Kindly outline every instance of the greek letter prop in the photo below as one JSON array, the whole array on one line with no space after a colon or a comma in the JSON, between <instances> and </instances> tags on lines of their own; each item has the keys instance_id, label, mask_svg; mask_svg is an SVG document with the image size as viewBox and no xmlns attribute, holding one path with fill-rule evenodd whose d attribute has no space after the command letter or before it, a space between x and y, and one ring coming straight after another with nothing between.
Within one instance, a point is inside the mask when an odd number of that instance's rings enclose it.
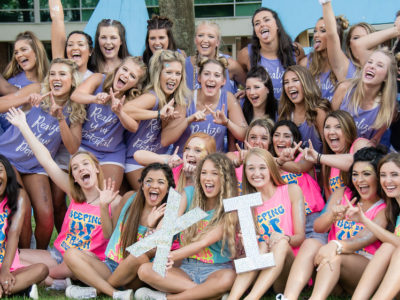
<instances>
[{"instance_id":1,"label":"greek letter prop","mask_svg":"<svg viewBox=\"0 0 400 300\"><path fill-rule=\"evenodd\" d=\"M150 235L130 246L126 250L137 257L156 247L157 249L153 265L153 270L165 278L166 265L168 258L174 235L182 231L188 227L199 221L207 216L205 212L199 208L195 208L186 213L178 218L178 212L181 196L172 188L170 188L166 207L161 228L151 235Z\"/></svg>"},{"instance_id":2,"label":"greek letter prop","mask_svg":"<svg viewBox=\"0 0 400 300\"><path fill-rule=\"evenodd\" d=\"M236 271L237 273L241 273L264 268L270 267L275 265L273 254L271 253L260 254L256 235L254 222L251 207L261 205L262 201L260 192L222 200L226 212L237 210L242 234L242 238L245 251L246 257L234 260Z\"/></svg>"}]
</instances>

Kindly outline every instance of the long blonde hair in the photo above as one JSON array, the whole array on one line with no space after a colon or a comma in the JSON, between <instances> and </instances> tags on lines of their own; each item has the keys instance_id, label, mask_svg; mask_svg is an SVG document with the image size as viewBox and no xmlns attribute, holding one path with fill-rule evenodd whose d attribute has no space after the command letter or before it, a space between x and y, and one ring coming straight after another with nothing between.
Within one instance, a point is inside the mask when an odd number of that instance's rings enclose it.
<instances>
[{"instance_id":1,"label":"long blonde hair","mask_svg":"<svg viewBox=\"0 0 400 300\"><path fill-rule=\"evenodd\" d=\"M380 91L381 95L380 108L372 128L379 129L384 126L388 127L390 126L397 111L396 109L397 85L396 80L397 68L397 64L394 57L387 47L376 49L371 55L377 52L381 52L389 58L389 62L386 80L382 82L381 90ZM364 86L361 75L349 81L351 82L346 94L345 97L350 97L348 108L350 112L357 114L358 108L361 108L361 103L365 97ZM350 93L354 90L353 96Z\"/></svg>"},{"instance_id":2,"label":"long blonde hair","mask_svg":"<svg viewBox=\"0 0 400 300\"><path fill-rule=\"evenodd\" d=\"M49 69L49 63L45 49L42 43L33 32L29 31L24 31L26 32L19 33L16 38L14 44L20 40L24 40L28 41L31 47L35 54L36 58L36 75L38 82L42 82ZM4 78L8 79L15 76L23 71L19 65L15 57L14 50L13 52L12 59L8 65L7 65L3 74Z\"/></svg>"},{"instance_id":3,"label":"long blonde hair","mask_svg":"<svg viewBox=\"0 0 400 300\"><path fill-rule=\"evenodd\" d=\"M236 257L236 234L238 226L237 213L224 213L223 200L224 199L230 198L238 196L237 181L234 167L230 159L221 153L214 153L205 157L200 163L197 168L197 173L194 193L191 208L199 207L205 211L207 199L200 182L201 172L205 161L212 161L218 171L221 182L221 189L217 197L218 197L213 215L206 228L203 229L200 233L199 223L194 224L183 232L182 236L183 244L187 245L193 242L200 240L212 230L222 223L223 227L223 234L221 252L222 255L225 244L227 243L232 257Z\"/></svg>"},{"instance_id":4,"label":"long blonde hair","mask_svg":"<svg viewBox=\"0 0 400 300\"><path fill-rule=\"evenodd\" d=\"M69 92L69 97L81 82L81 76L79 72L77 64L73 61L68 59L61 58L57 58L52 61L48 72L42 84L41 90L41 94L45 94L51 90L50 88L49 77L51 69L54 64L62 64L66 65L69 69L71 76L72 80L71 89ZM64 106L67 106L68 111L69 115L69 119L71 123L83 123L86 118L86 112L85 105L77 103L68 99ZM40 106L45 111L49 111L51 107L51 103L50 96L46 96L43 100Z\"/></svg>"},{"instance_id":5,"label":"long blonde hair","mask_svg":"<svg viewBox=\"0 0 400 300\"><path fill-rule=\"evenodd\" d=\"M186 84L185 58L182 54L177 51L167 50L159 50L155 52L150 60L150 81L146 88L146 93L153 89L159 100L159 109L166 105L169 99L167 99L161 87L160 81L161 73L165 66L170 62L179 62L182 67L181 76L181 80L178 87L174 92L173 97L175 101L175 105L187 106L187 101L190 97L190 92Z\"/></svg>"}]
</instances>

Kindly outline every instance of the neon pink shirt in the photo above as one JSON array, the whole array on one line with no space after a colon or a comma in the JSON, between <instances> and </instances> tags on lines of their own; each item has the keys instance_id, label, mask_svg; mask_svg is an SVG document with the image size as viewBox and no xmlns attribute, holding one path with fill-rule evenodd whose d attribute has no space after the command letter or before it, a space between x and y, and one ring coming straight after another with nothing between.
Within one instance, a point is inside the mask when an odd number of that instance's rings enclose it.
<instances>
[{"instance_id":1,"label":"neon pink shirt","mask_svg":"<svg viewBox=\"0 0 400 300\"><path fill-rule=\"evenodd\" d=\"M109 240L104 237L101 225L100 207L89 204L85 202L83 203L78 203L72 200L65 216L60 233L54 242L54 245L58 251L62 254L69 248L76 248L80 250L90 251L96 255L99 259L103 261L105 257L105 251Z\"/></svg>"},{"instance_id":2,"label":"neon pink shirt","mask_svg":"<svg viewBox=\"0 0 400 300\"><path fill-rule=\"evenodd\" d=\"M2 264L5 257L5 255L7 240L6 234L8 225L8 216L10 212L10 210L7 205L7 195L0 204L0 265ZM9 271L14 271L24 266L20 263L19 256L19 252L17 248L16 251L12 264Z\"/></svg>"},{"instance_id":3,"label":"neon pink shirt","mask_svg":"<svg viewBox=\"0 0 400 300\"><path fill-rule=\"evenodd\" d=\"M182 171L183 167L183 162L182 164L172 169L173 176L175 183L175 185L178 185L179 179L179 177Z\"/></svg>"},{"instance_id":4,"label":"neon pink shirt","mask_svg":"<svg viewBox=\"0 0 400 300\"><path fill-rule=\"evenodd\" d=\"M364 229L364 225L361 223L357 223L353 221L345 220L339 220L333 224L330 231L329 230L328 240L345 240L350 239L355 236ZM372 221L378 213L386 207L386 203L381 199L380 199L365 212L366 217ZM361 250L369 253L373 255L382 243L378 240L373 243L357 251L356 253ZM346 201L343 195L341 203L342 205L346 205Z\"/></svg>"},{"instance_id":5,"label":"neon pink shirt","mask_svg":"<svg viewBox=\"0 0 400 300\"><path fill-rule=\"evenodd\" d=\"M283 172L281 175L282 179L288 184L297 184L301 189L303 193L304 197L306 215L317 212L320 212L324 208L325 204L322 196L320 187L316 181L312 176L306 172L302 173L295 173ZM295 160L295 163L301 159L301 155L300 154Z\"/></svg>"}]
</instances>

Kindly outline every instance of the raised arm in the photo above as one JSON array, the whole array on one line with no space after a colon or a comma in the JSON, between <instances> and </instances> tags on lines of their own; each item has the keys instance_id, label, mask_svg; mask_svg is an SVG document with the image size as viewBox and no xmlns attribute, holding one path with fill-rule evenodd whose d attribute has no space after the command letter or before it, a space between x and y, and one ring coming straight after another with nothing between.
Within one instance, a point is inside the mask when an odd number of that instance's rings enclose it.
<instances>
[{"instance_id":1,"label":"raised arm","mask_svg":"<svg viewBox=\"0 0 400 300\"><path fill-rule=\"evenodd\" d=\"M248 72L249 71L251 67L250 58L247 46L240 50L237 57L237 61L241 66L243 68L244 72Z\"/></svg>"},{"instance_id":2,"label":"raised arm","mask_svg":"<svg viewBox=\"0 0 400 300\"><path fill-rule=\"evenodd\" d=\"M337 32L336 21L331 2L329 1L322 4L323 13L323 17L326 29L327 39L327 50L329 63L333 72L338 80L339 81L346 79L346 77L349 65L349 60L343 51L342 51L340 38Z\"/></svg>"},{"instance_id":3,"label":"raised arm","mask_svg":"<svg viewBox=\"0 0 400 300\"><path fill-rule=\"evenodd\" d=\"M229 58L228 61L228 67L230 78L243 85L245 85L246 75L246 74L240 63L231 58Z\"/></svg>"},{"instance_id":4,"label":"raised arm","mask_svg":"<svg viewBox=\"0 0 400 300\"><path fill-rule=\"evenodd\" d=\"M71 100L78 103L84 104L97 103L101 103L103 104L109 100L110 100L108 93L100 93L94 96L94 93L98 87L102 84L103 78L103 74L95 73L88 78L77 87L71 96Z\"/></svg>"},{"instance_id":5,"label":"raised arm","mask_svg":"<svg viewBox=\"0 0 400 300\"><path fill-rule=\"evenodd\" d=\"M66 42L66 36L64 20L64 14L62 5L61 0L49 0L48 3L50 12L50 16L52 21L51 30L51 39L52 55L53 59L56 58L64 58L64 54Z\"/></svg>"},{"instance_id":6,"label":"raised arm","mask_svg":"<svg viewBox=\"0 0 400 300\"><path fill-rule=\"evenodd\" d=\"M5 95L5 96L0 97L0 113L4 113L8 111L11 107L19 107L23 105L28 105L27 109L31 108L30 107L30 98L31 94L40 93L40 91L41 87L39 83L34 83L16 91L15 93Z\"/></svg>"},{"instance_id":7,"label":"raised arm","mask_svg":"<svg viewBox=\"0 0 400 300\"><path fill-rule=\"evenodd\" d=\"M15 86L11 84L6 80L4 78L1 74L0 77L0 95L6 95L17 92L18 90L19 89Z\"/></svg>"},{"instance_id":8,"label":"raised arm","mask_svg":"<svg viewBox=\"0 0 400 300\"><path fill-rule=\"evenodd\" d=\"M26 121L25 114L19 109L11 108L7 116L7 120L12 124L17 127L18 127L37 159L46 171L49 176L65 193L70 194L69 182L69 178L67 173L60 169L51 156L50 152L48 150L36 137L31 130L29 126Z\"/></svg>"}]
</instances>

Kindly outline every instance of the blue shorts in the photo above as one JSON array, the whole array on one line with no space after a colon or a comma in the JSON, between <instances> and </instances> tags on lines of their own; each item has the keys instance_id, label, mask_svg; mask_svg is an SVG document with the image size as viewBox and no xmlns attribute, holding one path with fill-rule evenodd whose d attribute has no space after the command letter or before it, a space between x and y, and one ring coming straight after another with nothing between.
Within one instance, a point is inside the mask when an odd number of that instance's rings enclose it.
<instances>
[{"instance_id":1,"label":"blue shorts","mask_svg":"<svg viewBox=\"0 0 400 300\"><path fill-rule=\"evenodd\" d=\"M113 260L109 258L106 258L104 262L111 272L112 273L114 272L117 267L118 267L119 263L118 263Z\"/></svg>"},{"instance_id":2,"label":"blue shorts","mask_svg":"<svg viewBox=\"0 0 400 300\"><path fill-rule=\"evenodd\" d=\"M308 215L307 214L306 218L305 235L307 239L310 238L312 238L318 240L323 244L327 244L328 240L328 233L316 233L313 228L314 221L320 216L320 212L316 212Z\"/></svg>"},{"instance_id":3,"label":"blue shorts","mask_svg":"<svg viewBox=\"0 0 400 300\"><path fill-rule=\"evenodd\" d=\"M48 251L50 252L52 258L56 260L57 264L61 264L63 261L63 257L59 250L54 247L49 247Z\"/></svg>"},{"instance_id":4,"label":"blue shorts","mask_svg":"<svg viewBox=\"0 0 400 300\"><path fill-rule=\"evenodd\" d=\"M196 284L200 284L204 282L211 274L219 270L226 269L233 269L232 262L220 263L205 263L196 259L187 258L182 261L182 263L180 267Z\"/></svg>"}]
</instances>

